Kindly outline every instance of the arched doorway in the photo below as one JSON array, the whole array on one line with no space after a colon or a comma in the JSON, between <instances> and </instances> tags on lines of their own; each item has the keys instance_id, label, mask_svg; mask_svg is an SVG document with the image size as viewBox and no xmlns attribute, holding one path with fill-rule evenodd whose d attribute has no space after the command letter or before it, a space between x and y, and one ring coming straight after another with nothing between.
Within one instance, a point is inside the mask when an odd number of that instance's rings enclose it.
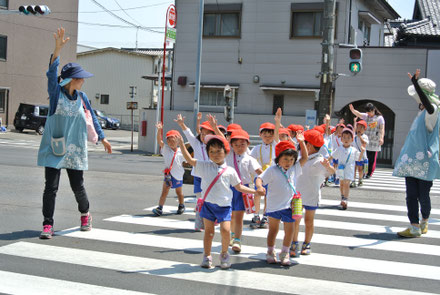
<instances>
[{"instance_id":1,"label":"arched doorway","mask_svg":"<svg viewBox=\"0 0 440 295\"><path fill-rule=\"evenodd\" d=\"M377 160L377 164L384 166L392 166L393 152L394 135L395 119L395 114L389 107L382 103L378 101L370 100L359 100L352 103L355 109L361 112L366 112L365 107L366 103L373 103L382 114L384 118L385 122L385 130L384 143L381 152L378 153ZM354 116L351 112L349 108L349 103L339 111L335 111L336 116L340 118L344 118L345 122L353 125Z\"/></svg>"}]
</instances>

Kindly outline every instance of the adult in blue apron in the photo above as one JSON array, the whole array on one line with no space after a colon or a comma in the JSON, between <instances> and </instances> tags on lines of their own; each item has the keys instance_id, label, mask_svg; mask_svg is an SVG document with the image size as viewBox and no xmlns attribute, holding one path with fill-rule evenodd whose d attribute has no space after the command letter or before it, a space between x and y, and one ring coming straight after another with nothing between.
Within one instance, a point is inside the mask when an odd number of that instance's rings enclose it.
<instances>
[{"instance_id":1,"label":"adult in blue apron","mask_svg":"<svg viewBox=\"0 0 440 295\"><path fill-rule=\"evenodd\" d=\"M43 230L40 235L40 239L50 239L53 234L55 200L62 168L66 169L69 178L70 184L75 196L81 216L81 231L87 231L91 229L91 216L89 212L89 201L83 183L83 171L88 169L87 142L87 130L85 108L90 111L93 119L93 124L98 135L98 139L103 143L105 149L111 154L111 145L105 138L104 134L96 118L85 93L80 91L85 79L94 76L84 70L79 64L69 63L62 68L61 75L62 80L60 84L57 75L59 63L59 55L62 48L70 39L64 37L65 31L60 27L54 35L56 46L47 72L48 82L48 90L50 102L49 113L46 123L38 154L38 165L45 167L45 187L43 195Z\"/></svg>"},{"instance_id":2,"label":"adult in blue apron","mask_svg":"<svg viewBox=\"0 0 440 295\"><path fill-rule=\"evenodd\" d=\"M397 233L402 237L418 237L428 232L428 221L431 209L431 203L429 194L434 179L440 179L439 152L439 120L438 109L439 103L438 96L434 94L436 84L431 80L424 78L419 80L420 70L417 70L414 76L408 74L413 84L408 89L408 94L415 98L419 105L420 112L413 122L395 166L393 176L405 177L406 187L406 201L410 226L405 230ZM419 223L419 204L422 217L422 219Z\"/></svg>"}]
</instances>

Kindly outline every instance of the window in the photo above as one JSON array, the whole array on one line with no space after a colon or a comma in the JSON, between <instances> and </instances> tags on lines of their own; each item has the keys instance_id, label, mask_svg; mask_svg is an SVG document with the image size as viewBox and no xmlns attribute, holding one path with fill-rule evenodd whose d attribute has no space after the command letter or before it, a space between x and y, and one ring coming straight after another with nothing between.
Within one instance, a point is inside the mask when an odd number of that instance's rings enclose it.
<instances>
[{"instance_id":1,"label":"window","mask_svg":"<svg viewBox=\"0 0 440 295\"><path fill-rule=\"evenodd\" d=\"M0 60L6 60L7 54L7 36L4 36L0 35Z\"/></svg>"},{"instance_id":2,"label":"window","mask_svg":"<svg viewBox=\"0 0 440 295\"><path fill-rule=\"evenodd\" d=\"M103 104L109 104L109 95L107 94L101 94L101 99L100 103Z\"/></svg>"},{"instance_id":3,"label":"window","mask_svg":"<svg viewBox=\"0 0 440 295\"><path fill-rule=\"evenodd\" d=\"M240 37L241 4L227 4L219 5L213 4L211 5L205 5L204 23L203 34L204 37Z\"/></svg>"},{"instance_id":4,"label":"window","mask_svg":"<svg viewBox=\"0 0 440 295\"><path fill-rule=\"evenodd\" d=\"M370 43L371 28L371 24L369 23L368 23L361 18L359 18L358 25L358 29L362 32L363 40L363 44L364 46L368 46Z\"/></svg>"},{"instance_id":5,"label":"window","mask_svg":"<svg viewBox=\"0 0 440 295\"><path fill-rule=\"evenodd\" d=\"M312 12L292 12L292 37L322 37L323 33L323 28L322 24L323 12L321 11L314 11Z\"/></svg>"},{"instance_id":6,"label":"window","mask_svg":"<svg viewBox=\"0 0 440 295\"><path fill-rule=\"evenodd\" d=\"M6 90L2 89L4 90L0 90L0 113L5 113L6 99Z\"/></svg>"},{"instance_id":7,"label":"window","mask_svg":"<svg viewBox=\"0 0 440 295\"><path fill-rule=\"evenodd\" d=\"M8 9L8 0L0 0L0 9Z\"/></svg>"},{"instance_id":8,"label":"window","mask_svg":"<svg viewBox=\"0 0 440 295\"><path fill-rule=\"evenodd\" d=\"M278 109L279 108L284 109L284 96L282 95L274 95L273 100L273 114L275 115Z\"/></svg>"},{"instance_id":9,"label":"window","mask_svg":"<svg viewBox=\"0 0 440 295\"><path fill-rule=\"evenodd\" d=\"M209 106L213 106L224 107L226 104L225 99L223 95L223 90L209 90L201 89L200 92L200 105ZM237 106L238 94L236 89L235 94L234 106Z\"/></svg>"}]
</instances>

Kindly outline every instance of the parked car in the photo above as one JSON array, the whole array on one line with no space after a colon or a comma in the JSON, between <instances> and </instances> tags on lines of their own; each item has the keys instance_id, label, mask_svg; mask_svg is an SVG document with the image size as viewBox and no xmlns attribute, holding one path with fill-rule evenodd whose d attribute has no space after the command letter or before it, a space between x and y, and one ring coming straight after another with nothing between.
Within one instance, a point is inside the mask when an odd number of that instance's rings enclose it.
<instances>
[{"instance_id":1,"label":"parked car","mask_svg":"<svg viewBox=\"0 0 440 295\"><path fill-rule=\"evenodd\" d=\"M13 121L14 126L17 131L21 132L25 129L35 130L38 134L42 135L44 131L44 128L48 114L49 108L47 105L37 105L21 103L15 115L14 122Z\"/></svg>"},{"instance_id":2,"label":"parked car","mask_svg":"<svg viewBox=\"0 0 440 295\"><path fill-rule=\"evenodd\" d=\"M104 128L111 129L115 130L120 128L120 122L118 119L109 117L102 111L98 110L95 109L94 111L98 119L104 120L105 122L106 123Z\"/></svg>"}]
</instances>

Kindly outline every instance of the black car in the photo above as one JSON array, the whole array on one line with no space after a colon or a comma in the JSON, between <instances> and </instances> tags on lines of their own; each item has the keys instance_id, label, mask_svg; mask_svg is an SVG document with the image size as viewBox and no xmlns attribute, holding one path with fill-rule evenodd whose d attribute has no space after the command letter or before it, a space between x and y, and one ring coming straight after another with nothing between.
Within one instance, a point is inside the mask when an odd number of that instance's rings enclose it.
<instances>
[{"instance_id":1,"label":"black car","mask_svg":"<svg viewBox=\"0 0 440 295\"><path fill-rule=\"evenodd\" d=\"M47 105L37 105L21 103L15 115L14 122L13 121L14 126L17 131L21 132L25 129L35 130L38 134L42 135L44 131L44 128L48 114L49 108Z\"/></svg>"},{"instance_id":2,"label":"black car","mask_svg":"<svg viewBox=\"0 0 440 295\"><path fill-rule=\"evenodd\" d=\"M111 129L115 130L120 128L120 122L118 119L109 117L102 111L98 110L95 109L94 111L96 116L99 121L104 120L105 122L105 127L103 127L101 124L101 127L109 129Z\"/></svg>"}]
</instances>

